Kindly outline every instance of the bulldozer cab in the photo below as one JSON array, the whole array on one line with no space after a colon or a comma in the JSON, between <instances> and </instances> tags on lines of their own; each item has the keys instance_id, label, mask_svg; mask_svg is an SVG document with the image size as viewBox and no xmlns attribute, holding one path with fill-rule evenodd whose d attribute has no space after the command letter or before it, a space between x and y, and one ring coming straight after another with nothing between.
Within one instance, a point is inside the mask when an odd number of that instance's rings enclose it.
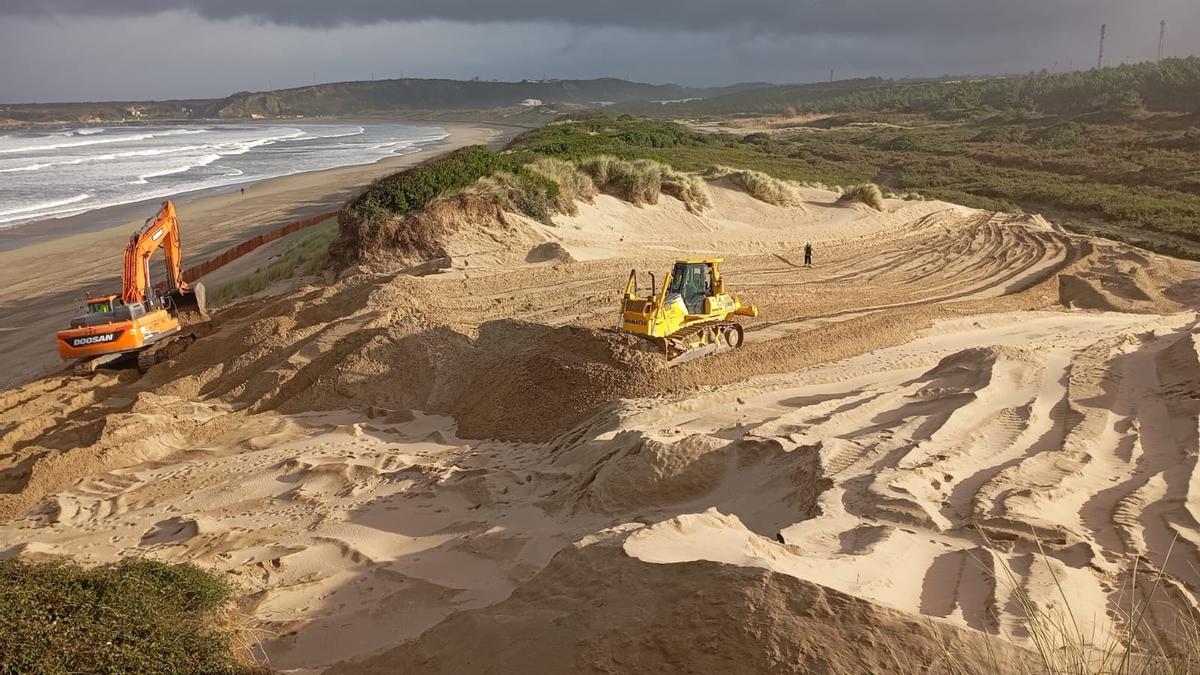
<instances>
[{"instance_id":1,"label":"bulldozer cab","mask_svg":"<svg viewBox=\"0 0 1200 675\"><path fill-rule=\"evenodd\" d=\"M713 294L714 284L712 263L708 262L679 261L675 263L671 275L671 280L668 290L668 297L675 295L681 298L689 314L694 315L703 314L705 310L705 300Z\"/></svg>"}]
</instances>

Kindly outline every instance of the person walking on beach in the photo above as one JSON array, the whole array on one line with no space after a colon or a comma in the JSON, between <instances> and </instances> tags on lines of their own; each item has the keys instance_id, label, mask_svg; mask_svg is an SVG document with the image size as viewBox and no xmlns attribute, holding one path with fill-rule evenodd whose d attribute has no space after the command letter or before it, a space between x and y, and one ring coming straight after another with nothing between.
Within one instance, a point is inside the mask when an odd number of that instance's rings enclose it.
<instances>
[{"instance_id":1,"label":"person walking on beach","mask_svg":"<svg viewBox=\"0 0 1200 675\"><path fill-rule=\"evenodd\" d=\"M240 189L241 195L244 196L245 192L245 191L244 187Z\"/></svg>"},{"instance_id":2,"label":"person walking on beach","mask_svg":"<svg viewBox=\"0 0 1200 675\"><path fill-rule=\"evenodd\" d=\"M813 248L811 242L806 242L804 249L804 263L805 267L812 267L812 260Z\"/></svg>"}]
</instances>

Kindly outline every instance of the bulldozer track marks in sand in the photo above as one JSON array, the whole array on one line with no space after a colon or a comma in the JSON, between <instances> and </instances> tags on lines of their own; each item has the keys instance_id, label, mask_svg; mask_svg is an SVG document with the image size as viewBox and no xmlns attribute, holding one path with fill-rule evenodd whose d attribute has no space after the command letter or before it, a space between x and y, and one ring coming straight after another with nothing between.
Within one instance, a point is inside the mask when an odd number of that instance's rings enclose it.
<instances>
[{"instance_id":1,"label":"bulldozer track marks in sand","mask_svg":"<svg viewBox=\"0 0 1200 675\"><path fill-rule=\"evenodd\" d=\"M1167 596L1194 608L1200 593L1198 426L1200 265L1064 232L1037 217L985 213L941 203L889 201L886 213L832 205L834 195L818 194L802 211L768 206L715 184L713 210L698 216L666 196L656 206L634 207L602 195L553 227L507 215L446 238L447 264L420 277L402 273L420 261L366 266L332 281L225 307L186 350L156 361L146 374L100 370L89 378L49 377L0 393L0 537L5 555L87 555L97 563L133 554L197 563L232 576L275 669L319 669L349 658L372 658L362 672L420 672L422 654L458 653L481 664L514 624L531 636L629 605L624 585L669 569L689 579L691 595L735 594L755 611L699 622L755 655L763 652L760 632L749 638L737 628L804 614L761 594L772 588L816 588L884 628L921 614L920 630L971 629L1023 640L1013 588L995 581L1004 565L1039 606L1053 611L1056 579L1100 632L1133 579L1140 594L1163 569ZM664 270L678 255L721 254L730 290L763 314L712 326L718 353L668 367L657 344L612 329L630 268ZM699 635L685 626L679 638L663 632L650 670L670 670L662 649ZM550 239L571 255L529 264L529 249ZM790 263L810 238L816 249L813 269ZM658 583L640 590L636 602L657 608Z\"/></svg>"}]
</instances>

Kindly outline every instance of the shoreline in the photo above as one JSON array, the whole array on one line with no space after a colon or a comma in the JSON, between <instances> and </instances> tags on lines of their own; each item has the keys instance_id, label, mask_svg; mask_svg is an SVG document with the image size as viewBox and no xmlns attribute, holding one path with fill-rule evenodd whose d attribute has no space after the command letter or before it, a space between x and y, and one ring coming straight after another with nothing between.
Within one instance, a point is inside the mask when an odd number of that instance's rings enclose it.
<instances>
[{"instance_id":1,"label":"shoreline","mask_svg":"<svg viewBox=\"0 0 1200 675\"><path fill-rule=\"evenodd\" d=\"M151 202L117 206L100 218L107 223L86 228L85 222L96 222L97 211L50 222L40 233L0 241L0 391L64 367L55 350L54 335L72 316L74 304L86 291L111 292L119 287L122 253L130 232L153 214L160 199ZM284 224L336 209L351 196L373 180L469 145L502 146L520 130L484 123L430 122L445 129L450 136L414 152L369 163L294 174L247 184L244 197L237 190L193 195L177 202L183 232L185 268L198 264L250 238Z\"/></svg>"},{"instance_id":2,"label":"shoreline","mask_svg":"<svg viewBox=\"0 0 1200 675\"><path fill-rule=\"evenodd\" d=\"M122 223L137 222L147 216L141 214L152 213L162 201L170 198L178 207L206 197L232 194L274 181L308 175L314 175L392 163L399 164L398 168L404 168L406 158L434 151L451 141L453 134L451 127L463 125L405 120L397 123L436 126L447 132L447 137L417 147L412 151L362 164L351 164L310 171L305 171L213 187L186 190L169 196L145 199L107 206L60 218L48 218L20 223L0 230L0 252L17 250L36 243L102 230ZM330 120L322 123L354 122L350 120ZM481 124L472 126L490 126Z\"/></svg>"}]
</instances>

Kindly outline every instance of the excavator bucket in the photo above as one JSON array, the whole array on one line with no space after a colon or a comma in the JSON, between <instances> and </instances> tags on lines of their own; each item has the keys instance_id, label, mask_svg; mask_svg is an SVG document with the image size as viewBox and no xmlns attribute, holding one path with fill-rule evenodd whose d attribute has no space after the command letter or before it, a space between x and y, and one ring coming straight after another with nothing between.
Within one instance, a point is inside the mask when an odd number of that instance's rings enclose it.
<instances>
[{"instance_id":1,"label":"excavator bucket","mask_svg":"<svg viewBox=\"0 0 1200 675\"><path fill-rule=\"evenodd\" d=\"M176 312L180 317L198 315L200 319L206 320L208 316L206 301L206 289L202 283L197 282L190 285L189 291L181 292L173 292L169 294L170 300Z\"/></svg>"}]
</instances>

